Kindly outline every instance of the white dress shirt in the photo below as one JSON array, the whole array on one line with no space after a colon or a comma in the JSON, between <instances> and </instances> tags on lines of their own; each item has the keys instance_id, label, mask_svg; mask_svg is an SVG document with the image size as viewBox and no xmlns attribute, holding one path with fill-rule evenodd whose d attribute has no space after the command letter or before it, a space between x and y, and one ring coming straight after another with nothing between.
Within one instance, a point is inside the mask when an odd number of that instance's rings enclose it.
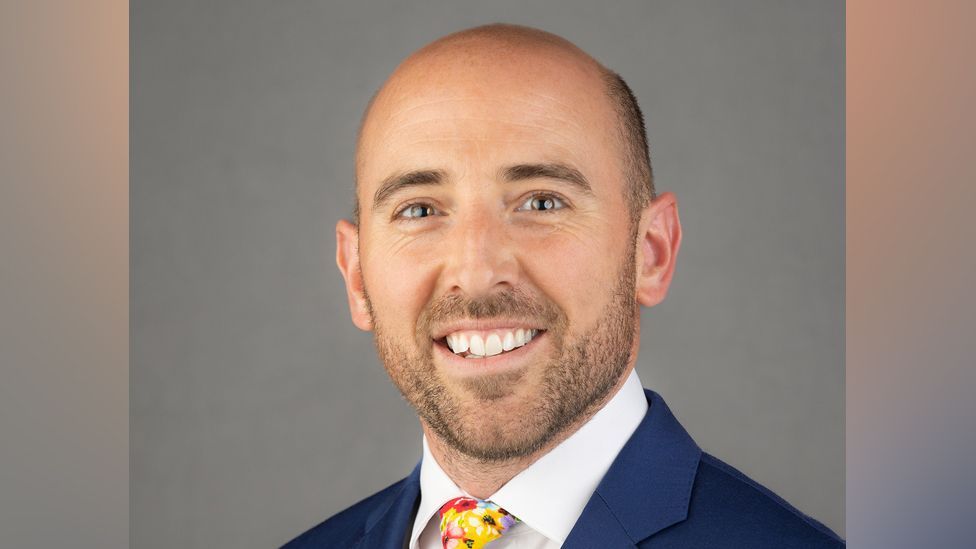
<instances>
[{"instance_id":1,"label":"white dress shirt","mask_svg":"<svg viewBox=\"0 0 976 549\"><path fill-rule=\"evenodd\" d=\"M625 383L606 405L576 432L509 481L488 498L521 520L490 544L491 549L555 549L563 544L599 483L620 451L643 419L648 407L641 383L633 370ZM410 537L409 549L441 549L438 509L454 497L470 496L458 487L446 474L432 455L424 437L420 477L421 499Z\"/></svg>"}]
</instances>

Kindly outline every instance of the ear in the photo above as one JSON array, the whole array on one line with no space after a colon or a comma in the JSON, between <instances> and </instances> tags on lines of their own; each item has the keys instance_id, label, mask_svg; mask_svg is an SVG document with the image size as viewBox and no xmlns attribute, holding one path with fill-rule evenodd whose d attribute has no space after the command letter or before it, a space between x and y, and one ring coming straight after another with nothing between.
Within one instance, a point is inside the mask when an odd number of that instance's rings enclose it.
<instances>
[{"instance_id":1,"label":"ear","mask_svg":"<svg viewBox=\"0 0 976 549\"><path fill-rule=\"evenodd\" d=\"M340 220L336 226L336 239L337 243L336 260L339 269L345 281L349 306L353 324L360 329L367 331L372 330L372 322L367 303L364 283L360 267L358 243L358 227L347 220Z\"/></svg>"},{"instance_id":2,"label":"ear","mask_svg":"<svg viewBox=\"0 0 976 549\"><path fill-rule=\"evenodd\" d=\"M637 263L638 273L636 284L638 303L648 307L656 305L666 297L675 267L675 262L680 246L682 233L678 215L677 200L673 193L667 192L656 197L644 208L639 222Z\"/></svg>"}]
</instances>

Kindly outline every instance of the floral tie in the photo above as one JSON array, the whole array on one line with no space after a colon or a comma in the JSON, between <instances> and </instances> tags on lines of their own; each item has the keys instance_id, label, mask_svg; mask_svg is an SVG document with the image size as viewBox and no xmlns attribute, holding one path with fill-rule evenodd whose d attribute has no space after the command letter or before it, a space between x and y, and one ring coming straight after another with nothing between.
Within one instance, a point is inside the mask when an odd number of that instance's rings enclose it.
<instances>
[{"instance_id":1,"label":"floral tie","mask_svg":"<svg viewBox=\"0 0 976 549\"><path fill-rule=\"evenodd\" d=\"M459 497L449 501L440 508L440 521L441 538L444 549L480 549L490 542L500 537L502 533L516 523L518 519L494 503L467 497Z\"/></svg>"}]
</instances>

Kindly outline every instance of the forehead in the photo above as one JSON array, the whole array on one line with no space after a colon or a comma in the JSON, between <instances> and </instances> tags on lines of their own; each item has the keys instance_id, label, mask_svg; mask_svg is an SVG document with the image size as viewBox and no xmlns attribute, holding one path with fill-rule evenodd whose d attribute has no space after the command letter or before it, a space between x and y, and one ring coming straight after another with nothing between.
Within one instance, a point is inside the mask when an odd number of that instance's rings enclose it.
<instances>
[{"instance_id":1,"label":"forehead","mask_svg":"<svg viewBox=\"0 0 976 549\"><path fill-rule=\"evenodd\" d=\"M370 189L391 172L421 168L443 168L449 171L483 168L493 170L505 163L556 161L570 164L591 177L606 176L616 168L615 113L609 103L601 73L594 65L548 52L523 53L519 55L501 54L496 59L461 55L405 63L378 94L364 123L357 154L357 178L361 186Z\"/></svg>"}]
</instances>

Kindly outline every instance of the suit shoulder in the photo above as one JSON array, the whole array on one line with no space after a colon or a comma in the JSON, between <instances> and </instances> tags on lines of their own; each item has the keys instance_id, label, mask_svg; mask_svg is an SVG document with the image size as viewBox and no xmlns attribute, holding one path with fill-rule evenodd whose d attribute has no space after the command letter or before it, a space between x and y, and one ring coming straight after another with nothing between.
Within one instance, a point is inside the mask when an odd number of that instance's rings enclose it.
<instances>
[{"instance_id":1,"label":"suit shoulder","mask_svg":"<svg viewBox=\"0 0 976 549\"><path fill-rule=\"evenodd\" d=\"M671 528L686 534L693 532L699 546L721 546L726 547L832 548L845 547L845 542L826 526L801 512L774 493L731 466L706 453L702 454L694 484L687 520Z\"/></svg>"},{"instance_id":2,"label":"suit shoulder","mask_svg":"<svg viewBox=\"0 0 976 549\"><path fill-rule=\"evenodd\" d=\"M403 486L407 479L401 480L369 496L311 528L284 545L281 549L306 549L330 547L344 547L353 545L365 532L366 521L370 515L378 506L387 501Z\"/></svg>"}]
</instances>

